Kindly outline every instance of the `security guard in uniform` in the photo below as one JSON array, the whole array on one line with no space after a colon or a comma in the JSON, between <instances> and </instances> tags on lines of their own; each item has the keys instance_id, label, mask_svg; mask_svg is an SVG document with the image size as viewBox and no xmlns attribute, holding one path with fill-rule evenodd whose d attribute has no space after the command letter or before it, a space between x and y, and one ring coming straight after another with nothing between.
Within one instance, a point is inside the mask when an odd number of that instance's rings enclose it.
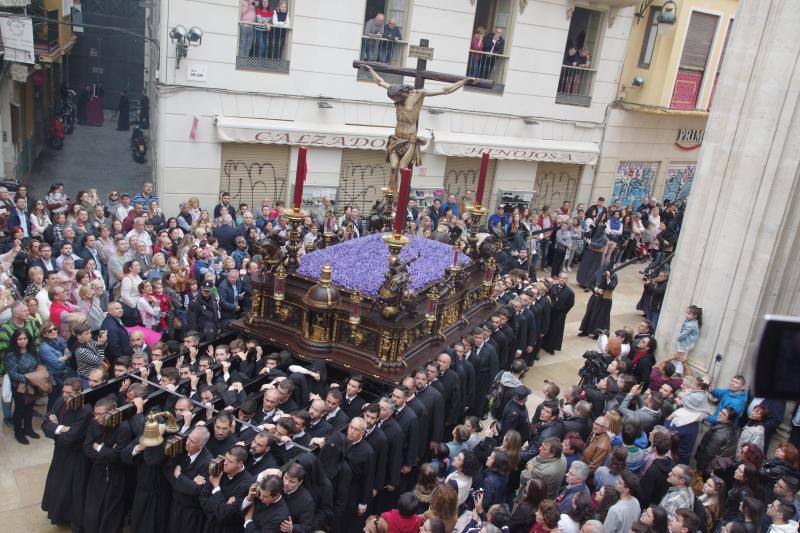
<instances>
[{"instance_id":1,"label":"security guard in uniform","mask_svg":"<svg viewBox=\"0 0 800 533\"><path fill-rule=\"evenodd\" d=\"M527 397L531 394L531 390L524 385L520 385L513 390L512 398L506 405L502 414L498 438L501 442L506 432L512 429L520 433L523 442L528 440L530 432L530 418L526 406Z\"/></svg>"},{"instance_id":2,"label":"security guard in uniform","mask_svg":"<svg viewBox=\"0 0 800 533\"><path fill-rule=\"evenodd\" d=\"M201 336L201 342L210 342L216 338L220 330L220 310L217 298L212 292L215 284L209 280L203 280L201 284L201 289L200 293L196 299L191 305L189 311L189 328L199 332Z\"/></svg>"}]
</instances>

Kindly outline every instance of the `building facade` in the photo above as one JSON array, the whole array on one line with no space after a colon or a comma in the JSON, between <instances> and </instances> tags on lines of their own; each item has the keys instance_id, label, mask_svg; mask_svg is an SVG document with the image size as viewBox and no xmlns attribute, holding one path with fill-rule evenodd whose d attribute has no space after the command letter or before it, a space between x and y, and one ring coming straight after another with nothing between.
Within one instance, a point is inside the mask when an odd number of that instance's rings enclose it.
<instances>
[{"instance_id":1,"label":"building facade","mask_svg":"<svg viewBox=\"0 0 800 533\"><path fill-rule=\"evenodd\" d=\"M72 15L72 1L56 0L36 0L29 2L14 0L0 0L0 9L6 12L18 13L22 19L27 19L26 14L33 14L48 20L36 19L32 21L33 31L34 57L29 58L31 62L15 61L19 56L4 53L0 75L0 128L2 132L0 143L0 154L3 163L0 169L0 178L21 180L29 173L33 163L45 145L45 136L52 110L59 100L59 88L62 82L68 79L70 53L78 39L69 23Z\"/></svg>"},{"instance_id":2,"label":"building facade","mask_svg":"<svg viewBox=\"0 0 800 533\"><path fill-rule=\"evenodd\" d=\"M492 210L502 196L538 205L587 200L594 187L607 107L616 99L634 9L614 0L588 2L517 0L345 0L337 2L291 0L271 14L276 23L264 25L265 11L253 15L249 2L173 0L148 10L148 29L161 42L160 53L151 46L154 158L157 192L168 212L192 195L205 207L214 206L221 191L230 191L234 203L246 203L257 213L262 199L285 200L293 184L297 146L308 146L306 201L312 202L326 195L337 201L338 210L349 204L367 212L389 178L384 149L395 122L395 110L384 91L351 66L355 59L376 60L391 66L415 68L417 60L408 53L425 38L434 52L428 70L493 79L493 89L468 88L453 94L428 98L419 121L419 132L427 141L422 151L422 164L415 168L411 192L423 204L446 192L459 196L476 185L481 153L488 150L492 156L485 203ZM202 28L202 40L179 61L169 33L177 26ZM374 31L374 18L384 15L383 31ZM399 84L403 77L388 72L386 81ZM479 27L488 31L482 41L474 36ZM425 88L442 87L442 83L426 81ZM502 33L502 41L492 38L496 28ZM572 61L567 58L571 47L577 49Z\"/></svg>"},{"instance_id":3,"label":"building facade","mask_svg":"<svg viewBox=\"0 0 800 533\"><path fill-rule=\"evenodd\" d=\"M656 0L647 6L643 3L634 14L628 47L616 100L610 108L593 195L620 199L623 205L639 206L643 198L655 197L661 202L686 199L690 192L705 131L728 41L733 29L738 0L684 0L677 2ZM673 15L674 24L663 22Z\"/></svg>"}]
</instances>

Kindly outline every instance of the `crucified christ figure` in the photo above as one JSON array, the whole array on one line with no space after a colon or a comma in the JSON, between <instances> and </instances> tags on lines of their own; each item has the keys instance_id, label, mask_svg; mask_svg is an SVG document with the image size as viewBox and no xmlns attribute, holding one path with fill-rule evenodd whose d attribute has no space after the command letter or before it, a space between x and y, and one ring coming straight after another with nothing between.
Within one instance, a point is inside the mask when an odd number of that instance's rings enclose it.
<instances>
[{"instance_id":1,"label":"crucified christ figure","mask_svg":"<svg viewBox=\"0 0 800 533\"><path fill-rule=\"evenodd\" d=\"M388 189L397 192L399 169L421 164L421 158L420 147L424 145L425 141L417 136L418 122L423 103L425 97L443 95L454 92L466 84L480 81L476 78L466 78L436 90L416 89L410 85L390 84L385 82L369 65L362 67L367 69L376 84L383 88L387 89L387 95L396 105L396 124L395 133L389 137L387 145L387 160L390 164L390 175Z\"/></svg>"}]
</instances>

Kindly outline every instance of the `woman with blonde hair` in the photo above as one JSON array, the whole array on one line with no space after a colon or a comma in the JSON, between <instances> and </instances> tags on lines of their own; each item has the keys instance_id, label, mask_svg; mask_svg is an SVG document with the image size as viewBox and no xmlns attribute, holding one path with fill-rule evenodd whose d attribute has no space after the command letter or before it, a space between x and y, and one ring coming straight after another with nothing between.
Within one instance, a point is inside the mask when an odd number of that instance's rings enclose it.
<instances>
[{"instance_id":1,"label":"woman with blonde hair","mask_svg":"<svg viewBox=\"0 0 800 533\"><path fill-rule=\"evenodd\" d=\"M195 197L190 197L187 203L192 220L192 224L198 221L202 212L200 208L200 203L199 198Z\"/></svg>"}]
</instances>

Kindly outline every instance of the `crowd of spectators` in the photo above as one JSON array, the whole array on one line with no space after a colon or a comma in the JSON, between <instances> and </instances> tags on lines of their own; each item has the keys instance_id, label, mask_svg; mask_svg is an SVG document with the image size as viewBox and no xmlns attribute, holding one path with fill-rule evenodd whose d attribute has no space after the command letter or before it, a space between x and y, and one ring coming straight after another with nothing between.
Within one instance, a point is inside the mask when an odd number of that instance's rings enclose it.
<instances>
[{"instance_id":1,"label":"crowd of spectators","mask_svg":"<svg viewBox=\"0 0 800 533\"><path fill-rule=\"evenodd\" d=\"M121 531L129 514L131 531L255 531L596 532L797 531L800 481L799 428L786 443L777 436L787 406L782 402L749 396L745 377L735 375L725 387L711 388L710 379L693 375L685 362L701 328L702 310L690 306L678 340L678 354L658 360L653 321L644 318L635 331L624 328L602 335L573 386L563 390L546 380L541 391L544 400L529 414L525 377L540 350L560 345L565 309L558 306L568 288L566 272L538 280L531 269L511 268L491 294L496 306L487 322L468 331L425 366L415 369L391 388L377 388L360 375L338 376L322 362L309 362L231 334L227 324L249 309L251 278L261 270L251 246L269 233L287 234L281 206L264 200L256 217L247 205L233 206L226 192L210 214L193 198L181 205L177 218L163 215L150 183L131 196L112 191L103 203L94 190L78 193L73 201L57 183L42 201L0 190L0 229L9 236L0 241L5 318L0 330L0 350L4 355L4 413L21 445L40 437L32 424L41 387L34 374L39 364L48 369L51 388L41 430L56 442L42 504L51 521L87 531ZM581 255L558 249L558 223L578 219L577 240L594 239L608 212L623 225L630 214L600 201L585 213L566 204L553 216L546 207L534 223L527 212L497 213L488 222L512 242L509 257L540 256L543 266L569 268ZM366 220L352 207L337 218L327 197L303 224L303 238L310 250L325 231L352 238L367 232ZM409 226L449 236L453 227L469 229L463 202L450 195L429 209L409 205ZM177 417L184 451L174 458L139 441L148 411L169 410ZM644 229L594 253L610 256L602 264L637 256L645 245ZM668 251L657 206L648 203L636 209L660 243L650 250ZM92 405L68 408L70 399L82 390L104 392ZM109 428L105 414L126 406L136 414ZM219 470L208 470L212 459L223 456Z\"/></svg>"}]
</instances>

